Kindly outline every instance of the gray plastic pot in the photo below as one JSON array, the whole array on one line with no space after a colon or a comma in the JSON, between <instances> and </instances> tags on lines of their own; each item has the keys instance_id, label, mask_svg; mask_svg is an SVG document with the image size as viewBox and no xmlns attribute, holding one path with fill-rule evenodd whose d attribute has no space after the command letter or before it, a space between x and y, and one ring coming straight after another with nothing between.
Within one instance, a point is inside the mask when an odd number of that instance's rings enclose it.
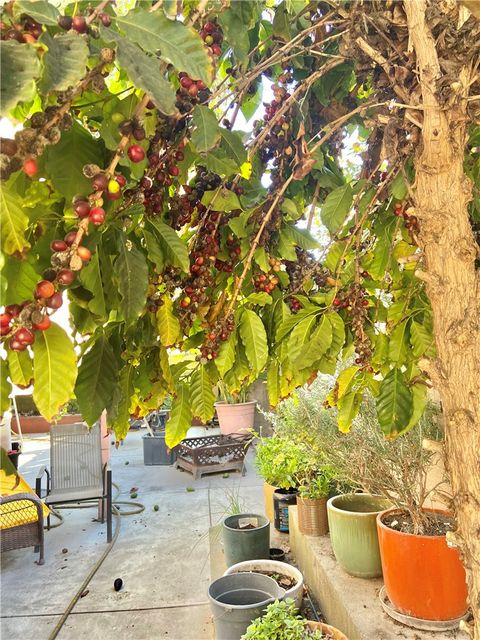
<instances>
[{"instance_id":1,"label":"gray plastic pot","mask_svg":"<svg viewBox=\"0 0 480 640\"><path fill-rule=\"evenodd\" d=\"M263 559L268 559L270 554L270 522L265 516L254 514L237 514L226 518L223 522L223 539L225 559L227 567L246 560ZM252 523L255 528L238 528L245 523Z\"/></svg>"},{"instance_id":2,"label":"gray plastic pot","mask_svg":"<svg viewBox=\"0 0 480 640\"><path fill-rule=\"evenodd\" d=\"M252 620L262 615L266 607L272 602L285 596L285 591L270 576L254 573L236 573L215 580L209 587L208 595L212 612L214 617L215 633L216 640L240 640Z\"/></svg>"},{"instance_id":3,"label":"gray plastic pot","mask_svg":"<svg viewBox=\"0 0 480 640\"><path fill-rule=\"evenodd\" d=\"M251 560L238 563L227 569L224 575L230 575L241 572L268 572L287 576L295 580L296 584L285 592L285 598L290 598L294 600L297 609L300 609L302 604L304 580L303 575L297 568L292 565L285 562L270 560Z\"/></svg>"}]
</instances>

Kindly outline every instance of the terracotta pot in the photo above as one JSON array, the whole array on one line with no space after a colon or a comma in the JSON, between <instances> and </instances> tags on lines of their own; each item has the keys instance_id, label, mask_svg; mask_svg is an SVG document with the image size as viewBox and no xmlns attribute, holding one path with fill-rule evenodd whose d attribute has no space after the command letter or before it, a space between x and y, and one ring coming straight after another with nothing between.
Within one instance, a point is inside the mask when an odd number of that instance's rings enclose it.
<instances>
[{"instance_id":1,"label":"terracotta pot","mask_svg":"<svg viewBox=\"0 0 480 640\"><path fill-rule=\"evenodd\" d=\"M308 621L306 626L313 631L316 630L320 630L325 636L326 640L330 640L330 638L333 640L349 640L341 631L334 627L325 623L318 622L312 621Z\"/></svg>"},{"instance_id":2,"label":"terracotta pot","mask_svg":"<svg viewBox=\"0 0 480 640\"><path fill-rule=\"evenodd\" d=\"M273 523L274 519L274 512L273 495L277 488L277 487L271 485L264 481L263 489L264 495L264 504L265 514L268 519Z\"/></svg>"},{"instance_id":3,"label":"terracotta pot","mask_svg":"<svg viewBox=\"0 0 480 640\"><path fill-rule=\"evenodd\" d=\"M305 535L318 536L322 536L328 534L328 523L326 503L327 499L325 498L313 499L297 497L298 528L301 533Z\"/></svg>"},{"instance_id":4,"label":"terracotta pot","mask_svg":"<svg viewBox=\"0 0 480 640\"><path fill-rule=\"evenodd\" d=\"M370 578L382 576L382 571L376 525L376 518L379 513L390 507L391 503L380 496L365 494L345 494L332 497L327 501L328 521L332 546L337 562L349 574L363 578Z\"/></svg>"},{"instance_id":5,"label":"terracotta pot","mask_svg":"<svg viewBox=\"0 0 480 640\"><path fill-rule=\"evenodd\" d=\"M386 592L392 604L402 613L419 619L441 621L455 619L464 615L467 610L467 591L465 571L457 550L447 546L445 535L435 536L416 535L400 532L390 528L384 524L383 519L393 513L401 513L401 510L390 509L378 515L377 524L382 566ZM428 510L447 515L453 515L448 512L439 510Z\"/></svg>"},{"instance_id":6,"label":"terracotta pot","mask_svg":"<svg viewBox=\"0 0 480 640\"><path fill-rule=\"evenodd\" d=\"M22 434L33 433L48 433L50 430L51 423L41 416L24 416L20 415L20 423ZM69 414L61 417L58 421L52 424L71 424L83 422L83 417L79 414ZM13 416L11 426L12 424L12 430L19 434L16 418L16 416Z\"/></svg>"},{"instance_id":7,"label":"terracotta pot","mask_svg":"<svg viewBox=\"0 0 480 640\"><path fill-rule=\"evenodd\" d=\"M255 400L250 402L230 404L222 402L215 403L215 406L219 422L221 433L227 435L234 433L243 433L253 428L256 404Z\"/></svg>"}]
</instances>

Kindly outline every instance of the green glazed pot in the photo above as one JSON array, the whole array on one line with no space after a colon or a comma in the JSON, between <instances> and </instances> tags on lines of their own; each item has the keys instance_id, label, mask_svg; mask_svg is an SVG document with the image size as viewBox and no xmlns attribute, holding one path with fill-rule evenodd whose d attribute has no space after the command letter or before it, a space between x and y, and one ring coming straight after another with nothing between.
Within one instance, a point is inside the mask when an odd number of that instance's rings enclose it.
<instances>
[{"instance_id":1,"label":"green glazed pot","mask_svg":"<svg viewBox=\"0 0 480 640\"><path fill-rule=\"evenodd\" d=\"M347 494L331 497L327 503L328 519L332 546L337 561L346 572L354 576L365 578L372 578L382 576L382 571L376 524L376 518L379 513L392 506L391 502L382 497L368 494Z\"/></svg>"}]
</instances>

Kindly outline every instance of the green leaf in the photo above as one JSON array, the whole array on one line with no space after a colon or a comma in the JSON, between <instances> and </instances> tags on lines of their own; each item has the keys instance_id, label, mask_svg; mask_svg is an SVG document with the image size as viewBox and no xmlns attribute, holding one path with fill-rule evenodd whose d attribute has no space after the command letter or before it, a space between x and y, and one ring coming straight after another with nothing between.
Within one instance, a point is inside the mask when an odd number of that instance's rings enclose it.
<instances>
[{"instance_id":1,"label":"green leaf","mask_svg":"<svg viewBox=\"0 0 480 640\"><path fill-rule=\"evenodd\" d=\"M343 224L349 213L353 202L353 192L350 184L346 184L332 191L327 197L321 208L321 218L323 223L332 234L337 232Z\"/></svg>"},{"instance_id":2,"label":"green leaf","mask_svg":"<svg viewBox=\"0 0 480 640\"><path fill-rule=\"evenodd\" d=\"M297 208L296 202L288 198L284 198L281 204L281 210L287 214L291 219L296 220L301 216L303 212Z\"/></svg>"},{"instance_id":3,"label":"green leaf","mask_svg":"<svg viewBox=\"0 0 480 640\"><path fill-rule=\"evenodd\" d=\"M291 236L291 235L286 227L281 227L279 234L279 239L277 249L282 258L288 260L293 261L297 261L297 255L295 249L295 244Z\"/></svg>"},{"instance_id":4,"label":"green leaf","mask_svg":"<svg viewBox=\"0 0 480 640\"><path fill-rule=\"evenodd\" d=\"M37 333L36 341L33 345L34 361L34 385L33 398L36 405L41 414L47 421L51 421L59 412L61 407L72 398L77 372L76 356L72 342L64 330L53 322L48 330Z\"/></svg>"},{"instance_id":5,"label":"green leaf","mask_svg":"<svg viewBox=\"0 0 480 640\"><path fill-rule=\"evenodd\" d=\"M305 351L304 347L307 345L312 331L316 323L317 319L315 315L310 315L298 323L291 332L288 342L288 350L289 358L292 363L295 363ZM303 368L300 363L299 364L301 368Z\"/></svg>"},{"instance_id":6,"label":"green leaf","mask_svg":"<svg viewBox=\"0 0 480 640\"><path fill-rule=\"evenodd\" d=\"M258 3L251 0L247 2L235 2L226 10L219 13L219 22L223 30L226 39L232 47L235 56L240 64L245 63L250 49L250 41L248 32L254 25L256 20L259 16L259 10Z\"/></svg>"},{"instance_id":7,"label":"green leaf","mask_svg":"<svg viewBox=\"0 0 480 640\"><path fill-rule=\"evenodd\" d=\"M278 403L280 399L280 372L278 362L272 360L269 365L267 371L267 387L269 403L274 408Z\"/></svg>"},{"instance_id":8,"label":"green leaf","mask_svg":"<svg viewBox=\"0 0 480 640\"><path fill-rule=\"evenodd\" d=\"M327 268L334 274L337 270L340 265L340 261L344 253L345 248L346 244L344 241L339 241L332 244L329 250L324 263Z\"/></svg>"},{"instance_id":9,"label":"green leaf","mask_svg":"<svg viewBox=\"0 0 480 640\"><path fill-rule=\"evenodd\" d=\"M101 317L106 317L107 313L106 308L106 303L98 254L98 251L93 254L91 259L87 265L83 267L79 274L79 279L83 286L93 294L93 298L88 303L88 308L92 313Z\"/></svg>"},{"instance_id":10,"label":"green leaf","mask_svg":"<svg viewBox=\"0 0 480 640\"><path fill-rule=\"evenodd\" d=\"M269 259L264 247L259 247L255 250L253 258L256 263L264 273L270 272L270 268Z\"/></svg>"},{"instance_id":11,"label":"green leaf","mask_svg":"<svg viewBox=\"0 0 480 640\"><path fill-rule=\"evenodd\" d=\"M250 304L261 306L272 304L273 300L272 296L265 292L259 291L261 292L253 292L246 298L244 302Z\"/></svg>"},{"instance_id":12,"label":"green leaf","mask_svg":"<svg viewBox=\"0 0 480 640\"><path fill-rule=\"evenodd\" d=\"M23 209L22 198L14 191L12 181L3 184L0 194L0 199L2 215L2 219L0 229L2 249L6 254L21 253L26 249L30 248L30 244L25 237L25 232L28 226L29 220Z\"/></svg>"},{"instance_id":13,"label":"green leaf","mask_svg":"<svg viewBox=\"0 0 480 640\"><path fill-rule=\"evenodd\" d=\"M128 248L126 238L124 236L118 243L118 256L115 262L115 267L119 283L119 292L121 296L120 309L127 324L130 324L138 318L145 306L148 283L148 268L143 254L133 245Z\"/></svg>"},{"instance_id":14,"label":"green leaf","mask_svg":"<svg viewBox=\"0 0 480 640\"><path fill-rule=\"evenodd\" d=\"M309 339L303 346L294 363L297 368L302 369L310 367L325 354L331 345L333 335L332 326L327 317L323 316L318 326L312 332Z\"/></svg>"},{"instance_id":15,"label":"green leaf","mask_svg":"<svg viewBox=\"0 0 480 640\"><path fill-rule=\"evenodd\" d=\"M422 416L428 400L427 385L419 383L409 387L412 394L412 414L407 425L397 433L392 433L387 435L396 436L403 435L412 429L418 422Z\"/></svg>"},{"instance_id":16,"label":"green leaf","mask_svg":"<svg viewBox=\"0 0 480 640\"><path fill-rule=\"evenodd\" d=\"M33 370L32 361L28 352L27 351L19 352L8 350L8 366L10 377L12 383L22 388L26 388L31 384L33 377Z\"/></svg>"},{"instance_id":17,"label":"green leaf","mask_svg":"<svg viewBox=\"0 0 480 640\"><path fill-rule=\"evenodd\" d=\"M223 378L227 372L231 369L235 361L237 338L236 333L232 333L227 340L223 342L219 350L217 358L215 360L216 367L221 377Z\"/></svg>"},{"instance_id":18,"label":"green leaf","mask_svg":"<svg viewBox=\"0 0 480 640\"><path fill-rule=\"evenodd\" d=\"M380 392L377 398L376 403L378 419L383 432L388 436L395 436L407 426L411 417L413 408L413 404L411 392L406 384L404 376L399 368L395 368L391 370L380 384Z\"/></svg>"},{"instance_id":19,"label":"green leaf","mask_svg":"<svg viewBox=\"0 0 480 640\"><path fill-rule=\"evenodd\" d=\"M247 154L242 136L238 131L232 131L222 128L221 129L222 142L221 146L227 153L230 158L236 162L238 169L247 159Z\"/></svg>"},{"instance_id":20,"label":"green leaf","mask_svg":"<svg viewBox=\"0 0 480 640\"><path fill-rule=\"evenodd\" d=\"M436 352L435 347L434 338L431 332L423 325L413 320L410 322L410 342L412 346L413 354L416 358L423 356L430 357L434 357Z\"/></svg>"},{"instance_id":21,"label":"green leaf","mask_svg":"<svg viewBox=\"0 0 480 640\"><path fill-rule=\"evenodd\" d=\"M16 303L20 300L25 300L29 299L36 284L41 278L28 260L20 260L13 257L6 260L5 264L2 269L1 276L2 283L7 284L7 290L1 302L6 305ZM2 227L4 222L2 217Z\"/></svg>"},{"instance_id":22,"label":"green leaf","mask_svg":"<svg viewBox=\"0 0 480 640\"><path fill-rule=\"evenodd\" d=\"M310 233L307 229L301 229L291 224L284 227L283 231L287 233L289 237L293 242L296 245L305 250L313 250L319 248L319 243Z\"/></svg>"},{"instance_id":23,"label":"green leaf","mask_svg":"<svg viewBox=\"0 0 480 640\"><path fill-rule=\"evenodd\" d=\"M2 79L0 90L0 103L1 107L0 114L4 116L21 101L27 101L32 99L36 92L35 79L39 76L40 65L35 46L28 44L21 44L15 41L9 40L2 40L0 43L0 75Z\"/></svg>"},{"instance_id":24,"label":"green leaf","mask_svg":"<svg viewBox=\"0 0 480 640\"><path fill-rule=\"evenodd\" d=\"M118 380L118 372L117 361L112 348L105 336L100 336L87 353L83 355L79 368L75 391L81 413L88 425L93 425L99 418L103 410L110 405Z\"/></svg>"},{"instance_id":25,"label":"green leaf","mask_svg":"<svg viewBox=\"0 0 480 640\"><path fill-rule=\"evenodd\" d=\"M204 163L207 169L212 172L222 176L228 176L237 173L237 167L235 161L225 156L225 153L222 149L211 152L202 155L202 163Z\"/></svg>"},{"instance_id":26,"label":"green leaf","mask_svg":"<svg viewBox=\"0 0 480 640\"><path fill-rule=\"evenodd\" d=\"M170 367L169 359L167 349L164 347L160 347L159 352L159 358L160 368L161 372L169 390L173 391L174 386L174 382Z\"/></svg>"},{"instance_id":27,"label":"green leaf","mask_svg":"<svg viewBox=\"0 0 480 640\"><path fill-rule=\"evenodd\" d=\"M168 295L162 297L163 303L158 310L156 315L157 319L157 326L162 346L169 347L175 344L180 335L180 324L178 319L173 312L173 303L171 299Z\"/></svg>"},{"instance_id":28,"label":"green leaf","mask_svg":"<svg viewBox=\"0 0 480 640\"><path fill-rule=\"evenodd\" d=\"M221 131L215 114L208 107L197 105L194 109L192 117L192 123L195 128L192 134L191 139L192 144L194 145L198 152L206 152L212 148L219 142L221 135Z\"/></svg>"},{"instance_id":29,"label":"green leaf","mask_svg":"<svg viewBox=\"0 0 480 640\"><path fill-rule=\"evenodd\" d=\"M206 367L200 366L194 372L191 377L190 388L192 409L193 415L197 417L205 423L209 422L214 417L214 407L215 397L212 386L212 382L208 374Z\"/></svg>"},{"instance_id":30,"label":"green leaf","mask_svg":"<svg viewBox=\"0 0 480 640\"><path fill-rule=\"evenodd\" d=\"M78 193L91 193L91 180L86 178L83 173L83 166L87 164L96 164L104 167L104 150L103 143L93 138L91 134L76 122L69 131L64 131L59 143L47 147L44 154L45 162L45 170L51 179L55 188L69 201Z\"/></svg>"},{"instance_id":31,"label":"green leaf","mask_svg":"<svg viewBox=\"0 0 480 640\"><path fill-rule=\"evenodd\" d=\"M12 386L10 382L7 378L9 373L7 364L3 358L0 362L0 414L2 417L4 412L10 409L11 405L10 394L12 390ZM2 468L3 470L3 463Z\"/></svg>"},{"instance_id":32,"label":"green leaf","mask_svg":"<svg viewBox=\"0 0 480 640\"><path fill-rule=\"evenodd\" d=\"M206 191L201 201L207 208L213 200L212 210L228 212L238 209L242 209L238 196L233 191L220 187L214 191Z\"/></svg>"},{"instance_id":33,"label":"green leaf","mask_svg":"<svg viewBox=\"0 0 480 640\"><path fill-rule=\"evenodd\" d=\"M395 364L399 366L403 364L407 358L408 340L407 322L405 321L398 324L395 328L390 337L389 350L389 359Z\"/></svg>"},{"instance_id":34,"label":"green leaf","mask_svg":"<svg viewBox=\"0 0 480 640\"><path fill-rule=\"evenodd\" d=\"M23 14L27 15L39 23L44 25L57 26L57 21L60 14L56 7L52 5L52 3L47 0L15 0L13 7L14 11L14 15L17 19Z\"/></svg>"},{"instance_id":35,"label":"green leaf","mask_svg":"<svg viewBox=\"0 0 480 640\"><path fill-rule=\"evenodd\" d=\"M127 38L123 38L110 29L101 29L107 40L114 40L117 44L117 61L135 86L145 91L154 102L157 108L166 115L173 115L177 110L175 105L176 97L172 84L163 78L160 72L160 65L159 60L146 54L142 49L131 42Z\"/></svg>"},{"instance_id":36,"label":"green leaf","mask_svg":"<svg viewBox=\"0 0 480 640\"><path fill-rule=\"evenodd\" d=\"M166 444L170 449L179 444L185 437L191 425L192 414L190 393L188 388L185 383L180 383L176 389L176 396L173 400L170 412L170 417L166 424Z\"/></svg>"},{"instance_id":37,"label":"green leaf","mask_svg":"<svg viewBox=\"0 0 480 640\"><path fill-rule=\"evenodd\" d=\"M262 321L254 311L246 309L242 314L239 326L239 330L249 363L254 372L259 373L264 369L268 356L268 349L266 332Z\"/></svg>"},{"instance_id":38,"label":"green leaf","mask_svg":"<svg viewBox=\"0 0 480 640\"><path fill-rule=\"evenodd\" d=\"M149 223L160 243L160 247L168 263L181 268L184 272L189 272L190 266L190 260L187 246L178 235L171 227L159 220L155 219L151 219Z\"/></svg>"},{"instance_id":39,"label":"green leaf","mask_svg":"<svg viewBox=\"0 0 480 640\"><path fill-rule=\"evenodd\" d=\"M242 212L239 216L229 220L228 225L239 239L246 238L248 234L247 228L249 219L251 215L251 210ZM263 253L266 253L262 246Z\"/></svg>"},{"instance_id":40,"label":"green leaf","mask_svg":"<svg viewBox=\"0 0 480 640\"><path fill-rule=\"evenodd\" d=\"M275 339L277 343L280 343L290 332L299 323L304 319L312 315L318 315L321 311L320 307L317 310L313 309L302 309L295 314L290 314L277 326Z\"/></svg>"},{"instance_id":41,"label":"green leaf","mask_svg":"<svg viewBox=\"0 0 480 640\"><path fill-rule=\"evenodd\" d=\"M157 234L152 232L147 229L143 229L143 234L145 241L149 260L154 264L157 272L160 273L163 271L165 262L164 257L160 245L160 241Z\"/></svg>"},{"instance_id":42,"label":"green leaf","mask_svg":"<svg viewBox=\"0 0 480 640\"><path fill-rule=\"evenodd\" d=\"M340 315L335 312L325 314L325 316L332 326L332 343L326 355L327 357L332 359L337 358L345 343L345 325Z\"/></svg>"},{"instance_id":43,"label":"green leaf","mask_svg":"<svg viewBox=\"0 0 480 640\"><path fill-rule=\"evenodd\" d=\"M114 390L114 394L110 408L107 409L107 418L108 426L113 429L116 437L119 441L124 439L129 431L130 425L129 421L130 417L130 408L131 400L134 394L134 382L135 368L130 364L125 366L121 369L117 385Z\"/></svg>"},{"instance_id":44,"label":"green leaf","mask_svg":"<svg viewBox=\"0 0 480 640\"><path fill-rule=\"evenodd\" d=\"M42 36L40 41L48 47L42 58L43 64L43 73L41 83L42 92L46 94L52 91L64 91L78 83L85 75L89 52L86 40L78 33L72 31L65 34L55 36L53 39L47 31Z\"/></svg>"},{"instance_id":45,"label":"green leaf","mask_svg":"<svg viewBox=\"0 0 480 640\"><path fill-rule=\"evenodd\" d=\"M339 430L344 433L348 433L352 423L359 411L362 400L362 392L352 391L343 396L338 402L337 406L338 410L337 418Z\"/></svg>"},{"instance_id":46,"label":"green leaf","mask_svg":"<svg viewBox=\"0 0 480 640\"><path fill-rule=\"evenodd\" d=\"M373 279L383 279L388 265L391 248L391 237L388 235L379 237L374 248L374 257L372 262L368 268L368 272Z\"/></svg>"},{"instance_id":47,"label":"green leaf","mask_svg":"<svg viewBox=\"0 0 480 640\"><path fill-rule=\"evenodd\" d=\"M281 2L275 9L273 21L273 33L276 38L284 42L288 42L291 38L291 34L290 30L289 19L285 2Z\"/></svg>"},{"instance_id":48,"label":"green leaf","mask_svg":"<svg viewBox=\"0 0 480 640\"><path fill-rule=\"evenodd\" d=\"M403 175L400 171L396 176L392 182L390 186L390 190L394 198L402 202L406 196L408 192L407 184Z\"/></svg>"},{"instance_id":49,"label":"green leaf","mask_svg":"<svg viewBox=\"0 0 480 640\"><path fill-rule=\"evenodd\" d=\"M207 48L196 30L178 21L167 19L161 11L151 12L141 9L129 12L126 16L117 16L115 22L119 29L126 35L127 39L134 42L151 54L156 54L159 50L161 58L171 63L180 71L185 71L194 79L200 79L209 85L213 77L213 60L208 54Z\"/></svg>"},{"instance_id":50,"label":"green leaf","mask_svg":"<svg viewBox=\"0 0 480 640\"><path fill-rule=\"evenodd\" d=\"M358 366L350 366L342 371L338 376L336 381L334 390L332 391L331 398L333 400L332 405L337 403L348 391L350 391L356 375L360 369ZM330 393L329 398L330 400Z\"/></svg>"}]
</instances>

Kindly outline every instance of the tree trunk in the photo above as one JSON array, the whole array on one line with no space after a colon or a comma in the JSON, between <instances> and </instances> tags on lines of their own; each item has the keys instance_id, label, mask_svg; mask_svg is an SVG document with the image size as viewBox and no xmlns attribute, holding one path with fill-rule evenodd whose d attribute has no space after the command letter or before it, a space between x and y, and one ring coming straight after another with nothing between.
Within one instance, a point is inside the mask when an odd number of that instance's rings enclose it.
<instances>
[{"instance_id":1,"label":"tree trunk","mask_svg":"<svg viewBox=\"0 0 480 640\"><path fill-rule=\"evenodd\" d=\"M422 141L416 159L416 179L413 189L417 216L420 224L419 242L425 257L425 271L418 274L425 282L433 313L437 358L425 363L425 367L441 397L445 415L447 464L450 472L457 520L457 530L453 537L458 546L466 569L470 603L475 619L471 632L475 640L480 640L480 272L475 270L476 246L469 221L467 206L471 196L471 185L464 173L463 166L466 135L468 83L471 79L470 70L465 68L458 79L460 86L454 99L447 108L440 105L436 93L437 83L442 74L439 64L434 40L425 18L426 0L407 0L404 5L407 16L410 41L415 51L423 99L423 118Z\"/></svg>"}]
</instances>

